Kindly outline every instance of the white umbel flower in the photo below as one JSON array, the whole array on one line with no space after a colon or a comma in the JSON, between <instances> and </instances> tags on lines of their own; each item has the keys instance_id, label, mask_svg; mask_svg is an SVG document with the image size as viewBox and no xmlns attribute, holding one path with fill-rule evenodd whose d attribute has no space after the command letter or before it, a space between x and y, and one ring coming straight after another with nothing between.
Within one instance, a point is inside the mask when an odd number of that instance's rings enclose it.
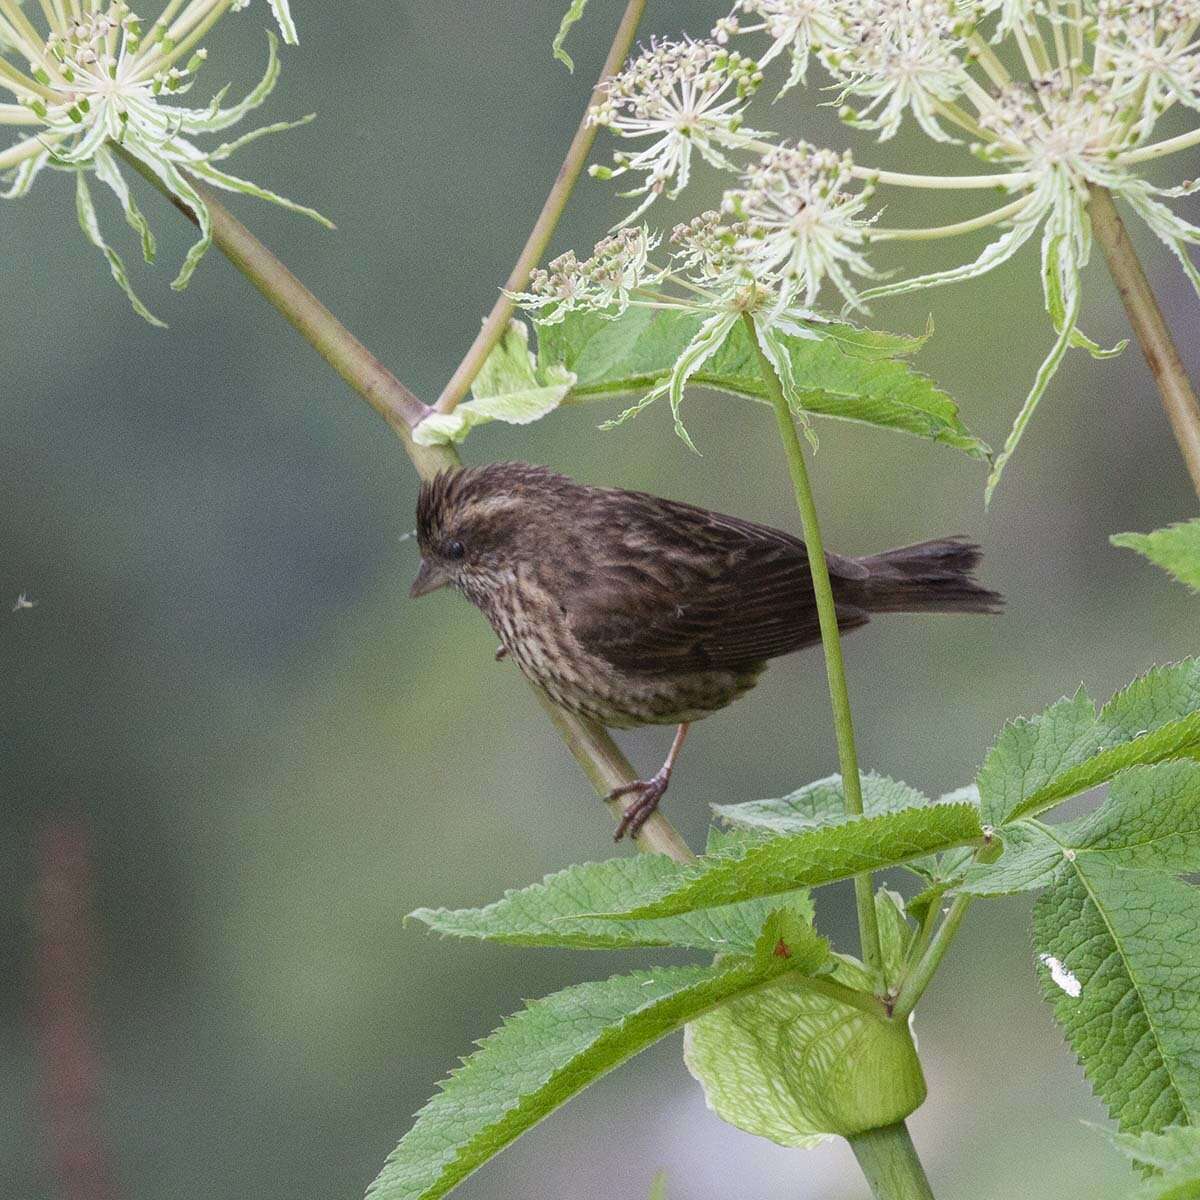
<instances>
[{"instance_id":1,"label":"white umbel flower","mask_svg":"<svg viewBox=\"0 0 1200 1200\"><path fill-rule=\"evenodd\" d=\"M742 110L762 79L756 63L708 41L657 42L602 85L603 99L590 110L589 120L622 138L650 143L638 151L616 151L612 168L592 167L591 174L605 179L629 173L644 175L644 182L623 195L643 198L627 221L636 220L663 192L675 196L689 181L693 152L720 169L732 168L724 151L743 146L757 134L742 127Z\"/></svg>"},{"instance_id":2,"label":"white umbel flower","mask_svg":"<svg viewBox=\"0 0 1200 1200\"><path fill-rule=\"evenodd\" d=\"M863 308L850 273L869 278L876 275L862 252L870 222L861 219L873 190L869 185L854 191L853 161L848 151L842 154L804 144L777 146L747 170L741 187L725 193L724 208L745 224L740 246L747 268L756 279L769 281L778 292L780 306L786 307L796 298L806 309L814 306L823 281L829 278L851 308Z\"/></svg>"},{"instance_id":3,"label":"white umbel flower","mask_svg":"<svg viewBox=\"0 0 1200 1200\"><path fill-rule=\"evenodd\" d=\"M63 5L44 5L48 27L41 32L12 0L0 0L0 35L9 49L0 52L0 87L13 95L14 103L0 105L0 124L33 127L32 133L0 152L0 170L10 182L4 198L25 196L45 167L75 174L77 214L85 235L106 256L112 275L142 317L160 325L134 293L123 262L102 235L88 179L95 179L114 192L130 225L140 234L144 258L152 262L156 242L120 171L120 156L135 160L196 217L201 236L189 252L173 286L183 288L212 240L208 211L191 180L265 199L330 224L318 213L221 169L218 164L251 139L303 122L279 123L251 131L212 149L201 149L191 138L231 128L262 103L274 88L280 72L276 37L269 33L268 65L261 81L241 102L222 108L223 91L205 108L191 108L180 102L208 57L199 42L232 4L232 0L196 0L168 3L159 19L148 26L122 1L83 4L83 15L69 17ZM276 13L287 19L287 4L278 3Z\"/></svg>"}]
</instances>

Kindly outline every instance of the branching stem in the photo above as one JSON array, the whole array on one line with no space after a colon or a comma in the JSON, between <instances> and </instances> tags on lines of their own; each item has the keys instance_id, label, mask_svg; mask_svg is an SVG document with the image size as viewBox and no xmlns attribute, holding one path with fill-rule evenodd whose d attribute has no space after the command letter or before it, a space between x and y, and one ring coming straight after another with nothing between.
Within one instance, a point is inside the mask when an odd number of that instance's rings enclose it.
<instances>
[{"instance_id":1,"label":"branching stem","mask_svg":"<svg viewBox=\"0 0 1200 1200\"><path fill-rule=\"evenodd\" d=\"M800 512L821 630L847 813L862 815L863 801L852 719L833 594L814 500L802 446L791 411L776 372L760 346L752 315L742 314L750 341L755 350L763 382L775 411L779 432L786 452L796 500ZM875 976L881 972L882 956L871 874L856 875L855 886L862 954L868 967Z\"/></svg>"},{"instance_id":2,"label":"branching stem","mask_svg":"<svg viewBox=\"0 0 1200 1200\"><path fill-rule=\"evenodd\" d=\"M906 1020L932 979L969 908L974 897L961 893L952 902L948 911L929 944L920 958L906 976L893 1006L893 1020Z\"/></svg>"},{"instance_id":3,"label":"branching stem","mask_svg":"<svg viewBox=\"0 0 1200 1200\"><path fill-rule=\"evenodd\" d=\"M422 446L413 441L412 428L430 411L292 274L288 268L228 211L213 192L193 178L192 183L209 209L215 245L314 348L347 384L383 416L398 435L419 475L425 480L460 461L452 446ZM571 751L603 797L614 787L637 779L631 765L604 729L554 706L540 689L534 689ZM642 828L635 842L640 850L663 853L680 862L695 858L681 837L662 814L655 812ZM153 175L116 145L113 149L139 170L193 222L191 211L174 200ZM623 815L619 802L608 805L618 819Z\"/></svg>"},{"instance_id":4,"label":"branching stem","mask_svg":"<svg viewBox=\"0 0 1200 1200\"><path fill-rule=\"evenodd\" d=\"M515 308L514 302L504 293L522 291L543 255L582 171L597 133L597 127L588 121L587 110L601 98L600 85L619 70L629 52L645 7L646 0L629 0L598 80L547 199L522 251L492 309L471 346L444 388L435 405L437 412L450 413L465 396L479 371L506 328Z\"/></svg>"},{"instance_id":5,"label":"branching stem","mask_svg":"<svg viewBox=\"0 0 1200 1200\"><path fill-rule=\"evenodd\" d=\"M1196 492L1200 496L1200 406L1158 302L1108 189L1091 185L1089 207L1093 230L1105 253L1109 268L1153 377Z\"/></svg>"}]
</instances>

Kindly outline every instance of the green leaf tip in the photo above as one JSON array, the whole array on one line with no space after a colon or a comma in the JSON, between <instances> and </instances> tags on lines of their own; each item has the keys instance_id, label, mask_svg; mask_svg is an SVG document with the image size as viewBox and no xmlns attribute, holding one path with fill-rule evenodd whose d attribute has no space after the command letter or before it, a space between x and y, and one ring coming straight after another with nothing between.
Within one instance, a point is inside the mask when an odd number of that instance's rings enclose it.
<instances>
[{"instance_id":1,"label":"green leaf tip","mask_svg":"<svg viewBox=\"0 0 1200 1200\"><path fill-rule=\"evenodd\" d=\"M1109 540L1114 546L1134 550L1196 592L1200 592L1200 517L1146 534L1126 533L1113 535Z\"/></svg>"},{"instance_id":2,"label":"green leaf tip","mask_svg":"<svg viewBox=\"0 0 1200 1200\"><path fill-rule=\"evenodd\" d=\"M409 915L440 934L520 945L590 949L673 946L717 953L755 953L765 922L786 902L787 911L810 926L814 909L806 891L796 891L787 896L758 899L657 921L600 921L587 914L617 907L631 896L678 881L685 868L662 855L647 854L570 867L528 887L506 892L503 898L481 909L420 909Z\"/></svg>"},{"instance_id":3,"label":"green leaf tip","mask_svg":"<svg viewBox=\"0 0 1200 1200\"><path fill-rule=\"evenodd\" d=\"M1007 726L986 758L978 777L983 821L997 827L1025 816L1036 816L1064 800L1108 780L1130 767L1183 758L1200 758L1200 659L1187 659L1175 664L1155 668L1119 692L1097 714L1094 703L1082 688L1071 699L1063 699L1036 717L1018 720Z\"/></svg>"},{"instance_id":4,"label":"green leaf tip","mask_svg":"<svg viewBox=\"0 0 1200 1200\"><path fill-rule=\"evenodd\" d=\"M553 40L552 49L554 58L563 63L573 74L574 68L574 61L564 48L566 38L570 30L582 17L586 8L587 0L572 0L570 7L562 18L557 32Z\"/></svg>"},{"instance_id":5,"label":"green leaf tip","mask_svg":"<svg viewBox=\"0 0 1200 1200\"><path fill-rule=\"evenodd\" d=\"M808 960L760 952L753 955L726 955L710 966L657 968L570 987L527 1006L479 1044L479 1049L442 1083L440 1092L419 1111L414 1125L392 1153L367 1193L371 1200L437 1200L527 1130L595 1080L662 1037L729 1000L796 969L792 962ZM778 925L796 939L802 924Z\"/></svg>"}]
</instances>

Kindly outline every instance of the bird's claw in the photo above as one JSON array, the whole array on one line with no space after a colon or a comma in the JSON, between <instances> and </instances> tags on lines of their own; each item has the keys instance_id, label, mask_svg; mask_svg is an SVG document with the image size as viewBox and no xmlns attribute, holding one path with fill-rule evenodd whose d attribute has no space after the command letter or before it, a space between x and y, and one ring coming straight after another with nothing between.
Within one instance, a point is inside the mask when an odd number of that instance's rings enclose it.
<instances>
[{"instance_id":1,"label":"bird's claw","mask_svg":"<svg viewBox=\"0 0 1200 1200\"><path fill-rule=\"evenodd\" d=\"M657 809L660 801L667 789L670 774L661 770L648 780L641 780L622 785L612 790L607 798L612 801L627 795L635 795L636 799L626 807L614 836L614 841L620 841L627 833L635 839L644 825Z\"/></svg>"}]
</instances>

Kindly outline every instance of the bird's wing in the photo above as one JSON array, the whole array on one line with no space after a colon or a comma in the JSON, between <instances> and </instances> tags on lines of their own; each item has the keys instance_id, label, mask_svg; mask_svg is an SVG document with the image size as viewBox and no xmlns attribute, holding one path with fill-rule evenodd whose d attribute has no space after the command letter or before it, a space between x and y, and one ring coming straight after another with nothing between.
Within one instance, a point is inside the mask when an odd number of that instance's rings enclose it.
<instances>
[{"instance_id":1,"label":"bird's wing","mask_svg":"<svg viewBox=\"0 0 1200 1200\"><path fill-rule=\"evenodd\" d=\"M653 675L710 668L743 669L819 641L820 634L806 547L799 539L772 528L649 497L624 505L622 530L606 530L604 555L592 558L596 569L582 592L567 601L572 630L584 649L619 668ZM866 570L853 560L829 556L836 594L866 576ZM867 612L843 600L838 606L839 626L845 630L867 622Z\"/></svg>"}]
</instances>

